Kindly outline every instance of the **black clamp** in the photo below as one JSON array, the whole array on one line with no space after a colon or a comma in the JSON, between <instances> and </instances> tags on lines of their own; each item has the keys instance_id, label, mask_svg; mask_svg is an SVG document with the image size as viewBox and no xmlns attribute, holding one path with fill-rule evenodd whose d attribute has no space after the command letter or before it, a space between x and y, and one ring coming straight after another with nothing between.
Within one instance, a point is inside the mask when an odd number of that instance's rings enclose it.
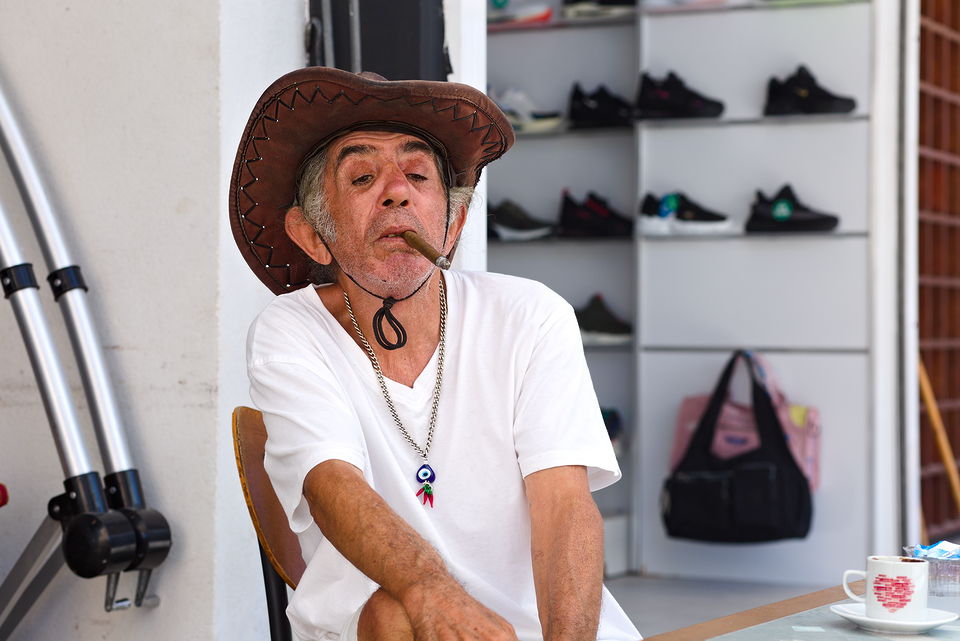
<instances>
[{"instance_id":1,"label":"black clamp","mask_svg":"<svg viewBox=\"0 0 960 641\"><path fill-rule=\"evenodd\" d=\"M2 283L5 298L9 299L12 294L24 288L39 288L30 263L24 263L0 270L0 283Z\"/></svg>"},{"instance_id":2,"label":"black clamp","mask_svg":"<svg viewBox=\"0 0 960 641\"><path fill-rule=\"evenodd\" d=\"M68 566L74 573L84 578L88 578L124 571L136 560L137 536L134 528L127 517L119 511L107 508L103 487L98 473L92 472L64 480L66 492L51 499L48 505L48 512L51 518L60 522L63 529L63 553Z\"/></svg>"},{"instance_id":3,"label":"black clamp","mask_svg":"<svg viewBox=\"0 0 960 641\"><path fill-rule=\"evenodd\" d=\"M120 573L137 569L139 573L135 602L136 606L147 605L157 601L156 597L145 597L152 571L164 561L171 547L171 530L165 518L157 510L146 507L137 470L127 470L105 476L102 486L98 472L92 472L68 479L64 483L67 492L51 499L48 505L49 516L61 523L63 530L62 550L68 567L77 575L86 578L108 575L105 611L130 607L129 599L115 600Z\"/></svg>"},{"instance_id":4,"label":"black clamp","mask_svg":"<svg viewBox=\"0 0 960 641\"><path fill-rule=\"evenodd\" d=\"M85 291L89 291L82 276L79 266L73 265L56 270L50 273L47 279L53 290L55 301L59 300L60 296L73 289L81 288Z\"/></svg>"}]
</instances>

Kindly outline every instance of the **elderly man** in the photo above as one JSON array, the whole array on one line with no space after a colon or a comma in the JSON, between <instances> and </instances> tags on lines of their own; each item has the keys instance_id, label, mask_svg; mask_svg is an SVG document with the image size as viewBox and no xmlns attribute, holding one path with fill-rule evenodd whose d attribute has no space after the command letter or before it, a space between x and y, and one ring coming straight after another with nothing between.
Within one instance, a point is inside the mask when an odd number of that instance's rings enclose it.
<instances>
[{"instance_id":1,"label":"elderly man","mask_svg":"<svg viewBox=\"0 0 960 641\"><path fill-rule=\"evenodd\" d=\"M238 245L252 269L278 296L252 324L247 342L252 401L262 410L268 432L265 465L308 565L287 612L300 639L639 639L639 634L603 586L602 520L589 493L620 478L587 370L573 311L567 303L538 283L489 273L443 272L409 245L402 235L411 231L446 256L454 252L480 170L508 150L514 135L506 118L484 94L461 84L420 81L389 82L375 75L312 67L283 76L262 95L243 135L231 184L231 218Z\"/></svg>"}]
</instances>

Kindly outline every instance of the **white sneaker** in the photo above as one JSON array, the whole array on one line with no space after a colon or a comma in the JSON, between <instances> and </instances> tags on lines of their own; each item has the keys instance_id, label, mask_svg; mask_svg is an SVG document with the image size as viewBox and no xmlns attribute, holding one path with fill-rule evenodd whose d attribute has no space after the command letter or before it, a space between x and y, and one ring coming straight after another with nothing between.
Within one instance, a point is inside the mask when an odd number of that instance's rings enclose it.
<instances>
[{"instance_id":1,"label":"white sneaker","mask_svg":"<svg viewBox=\"0 0 960 641\"><path fill-rule=\"evenodd\" d=\"M562 112L542 110L525 92L512 87L498 95L494 92L490 92L490 96L506 115L516 131L528 133L540 133L557 130L563 125L563 119Z\"/></svg>"}]
</instances>

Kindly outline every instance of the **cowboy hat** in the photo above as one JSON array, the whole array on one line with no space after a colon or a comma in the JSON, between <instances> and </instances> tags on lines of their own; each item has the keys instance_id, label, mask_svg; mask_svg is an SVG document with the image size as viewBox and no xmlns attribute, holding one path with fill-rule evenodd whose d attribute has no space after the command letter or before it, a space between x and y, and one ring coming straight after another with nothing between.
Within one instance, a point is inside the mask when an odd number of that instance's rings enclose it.
<instances>
[{"instance_id":1,"label":"cowboy hat","mask_svg":"<svg viewBox=\"0 0 960 641\"><path fill-rule=\"evenodd\" d=\"M483 93L465 84L418 80L390 81L370 72L356 74L324 66L294 70L275 81L260 97L243 132L231 178L229 200L231 226L240 251L257 277L277 295L307 286L310 266L300 249L286 236L284 216L293 203L297 170L303 160L319 146L355 129L383 126L401 128L429 140L444 155L455 185L475 186L484 167L507 151L515 139L512 127L500 109Z\"/></svg>"}]
</instances>

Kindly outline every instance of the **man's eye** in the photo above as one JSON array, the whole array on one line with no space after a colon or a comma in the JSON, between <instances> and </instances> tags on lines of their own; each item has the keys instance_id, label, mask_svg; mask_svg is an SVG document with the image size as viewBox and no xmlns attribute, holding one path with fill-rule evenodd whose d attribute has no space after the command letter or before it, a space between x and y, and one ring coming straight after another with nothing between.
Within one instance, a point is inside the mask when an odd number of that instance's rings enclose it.
<instances>
[{"instance_id":1,"label":"man's eye","mask_svg":"<svg viewBox=\"0 0 960 641\"><path fill-rule=\"evenodd\" d=\"M417 182L423 182L429 180L426 176L419 174L411 173L407 175L412 181Z\"/></svg>"},{"instance_id":2,"label":"man's eye","mask_svg":"<svg viewBox=\"0 0 960 641\"><path fill-rule=\"evenodd\" d=\"M352 180L352 184L356 186L364 185L368 183L372 180L372 176L370 174L366 174L356 178Z\"/></svg>"}]
</instances>

